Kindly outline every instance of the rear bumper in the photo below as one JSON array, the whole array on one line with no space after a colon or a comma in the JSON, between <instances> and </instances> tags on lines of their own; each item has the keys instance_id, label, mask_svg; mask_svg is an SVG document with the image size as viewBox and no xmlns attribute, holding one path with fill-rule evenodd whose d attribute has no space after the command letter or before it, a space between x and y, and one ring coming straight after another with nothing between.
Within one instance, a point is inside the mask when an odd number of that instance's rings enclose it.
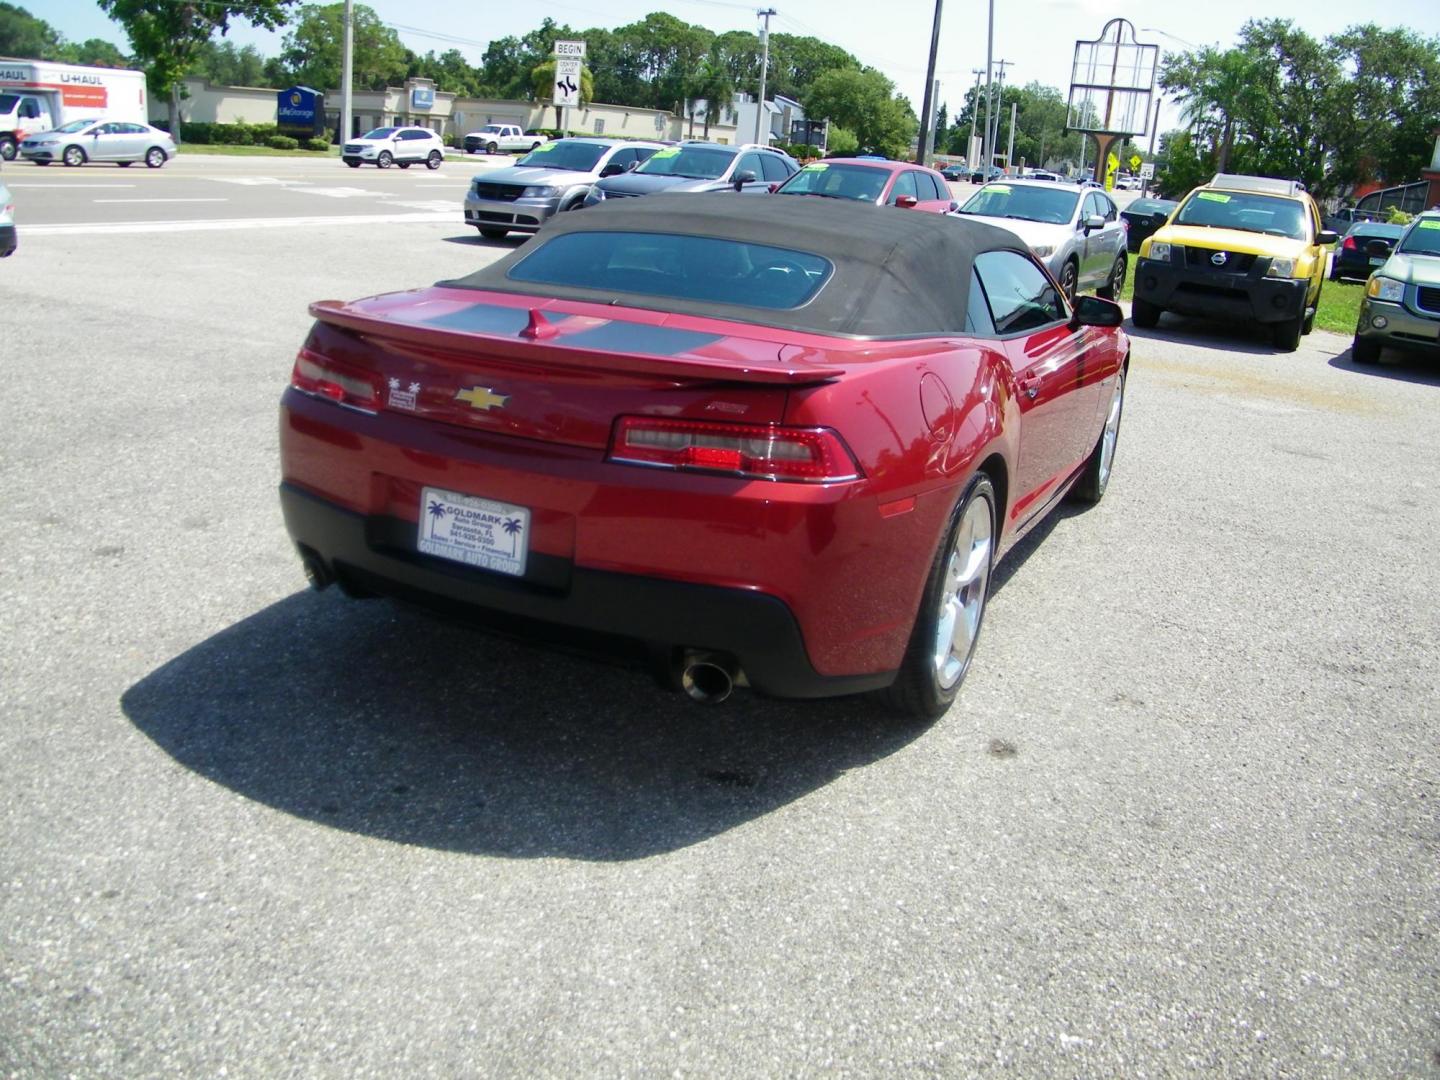
<instances>
[{"instance_id":1,"label":"rear bumper","mask_svg":"<svg viewBox=\"0 0 1440 1080\"><path fill-rule=\"evenodd\" d=\"M1259 323L1276 323L1298 318L1304 314L1309 280L1265 277L1258 259L1250 272L1239 274L1192 270L1183 266L1141 258L1137 262L1134 274L1134 297L1168 311L1196 316L1215 316Z\"/></svg>"},{"instance_id":2,"label":"rear bumper","mask_svg":"<svg viewBox=\"0 0 1440 1080\"><path fill-rule=\"evenodd\" d=\"M816 672L808 657L795 616L783 601L763 593L570 566L564 588L546 588L427 556L416 551L417 524L392 517L356 513L289 484L280 485L280 499L287 530L304 557L319 558L330 576L346 585L399 598L512 635L542 640L577 641L573 632L628 640L654 656L684 648L731 653L753 688L780 697L825 697L864 692L890 685L894 672L851 676L826 676Z\"/></svg>"}]
</instances>

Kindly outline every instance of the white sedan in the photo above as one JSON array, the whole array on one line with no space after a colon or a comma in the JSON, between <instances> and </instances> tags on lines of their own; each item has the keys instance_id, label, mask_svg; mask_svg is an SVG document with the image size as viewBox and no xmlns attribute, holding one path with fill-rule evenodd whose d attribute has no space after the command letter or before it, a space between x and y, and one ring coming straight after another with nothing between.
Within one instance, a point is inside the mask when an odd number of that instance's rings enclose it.
<instances>
[{"instance_id":1,"label":"white sedan","mask_svg":"<svg viewBox=\"0 0 1440 1080\"><path fill-rule=\"evenodd\" d=\"M147 124L129 122L84 119L71 122L53 130L32 135L23 140L19 148L19 157L43 166L59 160L71 168L94 162L112 162L124 167L142 160L149 168L161 168L176 152L176 146L168 133Z\"/></svg>"}]
</instances>

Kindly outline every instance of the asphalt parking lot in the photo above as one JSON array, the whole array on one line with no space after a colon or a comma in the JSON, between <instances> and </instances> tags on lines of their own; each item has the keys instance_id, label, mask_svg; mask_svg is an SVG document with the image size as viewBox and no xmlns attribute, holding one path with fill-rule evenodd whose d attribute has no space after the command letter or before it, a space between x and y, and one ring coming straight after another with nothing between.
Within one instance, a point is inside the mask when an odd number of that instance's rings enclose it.
<instances>
[{"instance_id":1,"label":"asphalt parking lot","mask_svg":"<svg viewBox=\"0 0 1440 1080\"><path fill-rule=\"evenodd\" d=\"M1433 562L1440 451L1440 366L1391 354L1374 369L1351 364L1347 339L1316 331L1292 354L1275 353L1261 335L1177 320L1137 333L1115 476L1102 505L1059 513L1000 566L976 663L951 713L932 725L900 724L869 699L782 703L743 694L703 709L624 668L493 638L391 605L307 592L277 509L276 406L315 298L352 298L460 275L514 247L482 241L459 220L467 165L401 172L178 159L165 169L4 169L16 196L21 250L0 265L11 335L0 415L0 785L0 1075L370 1076L901 1075L1375 1077L1440 1075L1440 593ZM230 200L101 204L99 198Z\"/></svg>"}]
</instances>

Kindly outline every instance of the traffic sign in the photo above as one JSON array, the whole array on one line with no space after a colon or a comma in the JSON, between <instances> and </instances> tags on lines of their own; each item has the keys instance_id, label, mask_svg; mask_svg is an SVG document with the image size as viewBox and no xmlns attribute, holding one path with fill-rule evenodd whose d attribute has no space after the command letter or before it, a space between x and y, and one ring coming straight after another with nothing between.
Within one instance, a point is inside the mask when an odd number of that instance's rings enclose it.
<instances>
[{"instance_id":1,"label":"traffic sign","mask_svg":"<svg viewBox=\"0 0 1440 1080\"><path fill-rule=\"evenodd\" d=\"M555 41L552 54L558 58L568 58L583 59L586 54L586 43L582 41Z\"/></svg>"},{"instance_id":2,"label":"traffic sign","mask_svg":"<svg viewBox=\"0 0 1440 1080\"><path fill-rule=\"evenodd\" d=\"M563 107L575 107L579 106L582 61L578 58L557 58L556 65L553 105Z\"/></svg>"},{"instance_id":3,"label":"traffic sign","mask_svg":"<svg viewBox=\"0 0 1440 1080\"><path fill-rule=\"evenodd\" d=\"M1139 169L1143 162L1143 159L1137 154L1133 154L1129 161L1130 167L1133 172Z\"/></svg>"},{"instance_id":4,"label":"traffic sign","mask_svg":"<svg viewBox=\"0 0 1440 1080\"><path fill-rule=\"evenodd\" d=\"M1143 179L1148 180L1154 178L1155 167L1153 162L1142 163L1139 169L1139 176Z\"/></svg>"}]
</instances>

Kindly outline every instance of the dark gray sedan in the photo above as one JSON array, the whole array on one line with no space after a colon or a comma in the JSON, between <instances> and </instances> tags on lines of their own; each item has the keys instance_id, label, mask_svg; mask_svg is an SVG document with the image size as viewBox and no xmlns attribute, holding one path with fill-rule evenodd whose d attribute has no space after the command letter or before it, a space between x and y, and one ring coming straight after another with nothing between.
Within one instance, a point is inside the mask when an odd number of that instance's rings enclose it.
<instances>
[{"instance_id":1,"label":"dark gray sedan","mask_svg":"<svg viewBox=\"0 0 1440 1080\"><path fill-rule=\"evenodd\" d=\"M579 207L594 184L602 178L624 174L662 148L661 144L596 138L570 138L542 144L520 159L515 166L475 174L464 202L465 221L487 238L501 238L511 231L534 233L551 215Z\"/></svg>"}]
</instances>

